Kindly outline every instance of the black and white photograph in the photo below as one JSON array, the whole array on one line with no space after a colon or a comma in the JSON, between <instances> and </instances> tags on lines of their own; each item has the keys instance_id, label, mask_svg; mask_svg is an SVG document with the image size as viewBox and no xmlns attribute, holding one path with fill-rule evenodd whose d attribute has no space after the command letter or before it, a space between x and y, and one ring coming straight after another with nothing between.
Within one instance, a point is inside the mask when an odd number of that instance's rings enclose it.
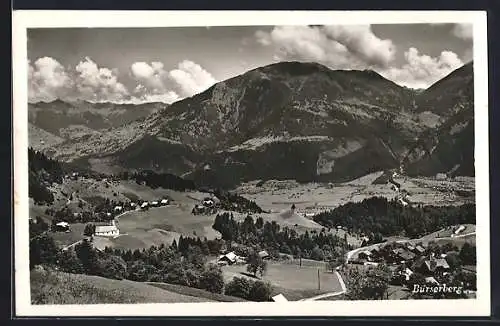
<instances>
[{"instance_id":1,"label":"black and white photograph","mask_svg":"<svg viewBox=\"0 0 500 326\"><path fill-rule=\"evenodd\" d=\"M480 12L356 13L328 12L259 13L229 12L130 13L124 14L82 12L74 16L48 12L30 20L27 12L14 34L14 89L16 286L17 306L32 314L90 314L100 307L103 314L222 314L382 314L474 314L489 313L489 261L488 124L486 34L486 15Z\"/></svg>"}]
</instances>

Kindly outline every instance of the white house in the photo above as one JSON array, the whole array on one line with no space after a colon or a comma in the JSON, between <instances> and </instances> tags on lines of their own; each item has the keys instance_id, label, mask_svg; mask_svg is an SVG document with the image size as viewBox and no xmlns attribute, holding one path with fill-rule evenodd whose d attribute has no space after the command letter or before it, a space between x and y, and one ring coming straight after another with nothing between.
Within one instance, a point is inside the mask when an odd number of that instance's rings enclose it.
<instances>
[{"instance_id":1,"label":"white house","mask_svg":"<svg viewBox=\"0 0 500 326\"><path fill-rule=\"evenodd\" d=\"M143 209L146 209L144 208L148 207L149 203L148 205L148 202L143 202L140 207Z\"/></svg>"},{"instance_id":2,"label":"white house","mask_svg":"<svg viewBox=\"0 0 500 326\"><path fill-rule=\"evenodd\" d=\"M56 228L61 231L68 231L69 229L69 223L63 221L61 222L60 222L56 224Z\"/></svg>"},{"instance_id":3,"label":"white house","mask_svg":"<svg viewBox=\"0 0 500 326\"><path fill-rule=\"evenodd\" d=\"M122 206L115 206L114 209L115 212L121 212L123 208Z\"/></svg>"},{"instance_id":4,"label":"white house","mask_svg":"<svg viewBox=\"0 0 500 326\"><path fill-rule=\"evenodd\" d=\"M464 231L465 230L465 226L464 225L460 225L454 232L455 236L456 235Z\"/></svg>"},{"instance_id":5,"label":"white house","mask_svg":"<svg viewBox=\"0 0 500 326\"><path fill-rule=\"evenodd\" d=\"M205 198L202 203L205 206L209 207L214 205L214 201L210 198Z\"/></svg>"},{"instance_id":6,"label":"white house","mask_svg":"<svg viewBox=\"0 0 500 326\"><path fill-rule=\"evenodd\" d=\"M168 205L169 204L169 200L167 199L162 199L160 202L161 205Z\"/></svg>"},{"instance_id":7,"label":"white house","mask_svg":"<svg viewBox=\"0 0 500 326\"><path fill-rule=\"evenodd\" d=\"M152 201L151 204L151 206L158 206L158 201Z\"/></svg>"},{"instance_id":8,"label":"white house","mask_svg":"<svg viewBox=\"0 0 500 326\"><path fill-rule=\"evenodd\" d=\"M95 234L97 236L118 236L119 234L119 230L115 223L115 221L113 220L111 225L97 226L96 225Z\"/></svg>"}]
</instances>

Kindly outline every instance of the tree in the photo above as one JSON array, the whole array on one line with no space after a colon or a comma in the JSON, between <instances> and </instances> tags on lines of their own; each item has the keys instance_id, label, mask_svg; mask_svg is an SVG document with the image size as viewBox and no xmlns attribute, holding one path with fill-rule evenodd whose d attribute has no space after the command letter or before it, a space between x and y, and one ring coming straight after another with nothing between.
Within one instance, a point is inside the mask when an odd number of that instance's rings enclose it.
<instances>
[{"instance_id":1,"label":"tree","mask_svg":"<svg viewBox=\"0 0 500 326\"><path fill-rule=\"evenodd\" d=\"M346 270L347 288L348 290L346 294L347 298L354 300L379 300L387 298L387 291L391 276L390 272L386 266L380 265L375 267L371 267L366 270L362 271L355 267L352 267Z\"/></svg>"},{"instance_id":2,"label":"tree","mask_svg":"<svg viewBox=\"0 0 500 326\"><path fill-rule=\"evenodd\" d=\"M470 243L466 242L462 247L460 251L460 257L464 265L475 265L476 263L476 246L472 246Z\"/></svg>"},{"instance_id":3,"label":"tree","mask_svg":"<svg viewBox=\"0 0 500 326\"><path fill-rule=\"evenodd\" d=\"M247 272L252 273L256 277L258 272L261 276L263 276L267 268L267 263L260 256L256 251L254 251L248 256Z\"/></svg>"},{"instance_id":4,"label":"tree","mask_svg":"<svg viewBox=\"0 0 500 326\"><path fill-rule=\"evenodd\" d=\"M454 252L450 252L446 257L446 261L449 265L451 269L455 269L459 268L462 264L462 262L460 258L458 253Z\"/></svg>"},{"instance_id":5,"label":"tree","mask_svg":"<svg viewBox=\"0 0 500 326\"><path fill-rule=\"evenodd\" d=\"M312 251L311 254L311 259L321 261L324 259L324 254L322 250L317 246L315 246Z\"/></svg>"},{"instance_id":6,"label":"tree","mask_svg":"<svg viewBox=\"0 0 500 326\"><path fill-rule=\"evenodd\" d=\"M85 272L86 273L92 275L100 275L100 267L98 259L98 253L94 250L92 246L87 240L83 240L83 241L75 246L75 252L81 263Z\"/></svg>"},{"instance_id":7,"label":"tree","mask_svg":"<svg viewBox=\"0 0 500 326\"><path fill-rule=\"evenodd\" d=\"M57 262L57 258L59 251L52 237L46 234L42 234L37 236L30 240L30 267L40 264L54 264Z\"/></svg>"},{"instance_id":8,"label":"tree","mask_svg":"<svg viewBox=\"0 0 500 326\"><path fill-rule=\"evenodd\" d=\"M255 225L257 229L262 229L262 228L264 224L263 218L259 216L256 220L256 221Z\"/></svg>"},{"instance_id":9,"label":"tree","mask_svg":"<svg viewBox=\"0 0 500 326\"><path fill-rule=\"evenodd\" d=\"M224 291L224 294L231 296L239 297L241 298L248 299L249 297L250 290L252 286L252 284L247 278L243 277L234 277L230 282L226 284Z\"/></svg>"},{"instance_id":10,"label":"tree","mask_svg":"<svg viewBox=\"0 0 500 326\"><path fill-rule=\"evenodd\" d=\"M84 269L73 248L71 248L60 252L58 256L58 265L61 269L61 270L65 272L79 274L84 272Z\"/></svg>"},{"instance_id":11,"label":"tree","mask_svg":"<svg viewBox=\"0 0 500 326\"><path fill-rule=\"evenodd\" d=\"M216 265L210 264L207 268L202 274L199 282L200 288L201 288L214 293L221 293L224 287L224 281L222 272L220 268Z\"/></svg>"},{"instance_id":12,"label":"tree","mask_svg":"<svg viewBox=\"0 0 500 326\"><path fill-rule=\"evenodd\" d=\"M271 301L272 286L269 282L255 281L252 285L249 292L248 299L252 301L256 301L260 302L267 301Z\"/></svg>"},{"instance_id":13,"label":"tree","mask_svg":"<svg viewBox=\"0 0 500 326\"><path fill-rule=\"evenodd\" d=\"M87 223L84 229L84 233L82 233L86 236L92 236L95 232L95 228L96 228L94 224L91 223Z\"/></svg>"}]
</instances>

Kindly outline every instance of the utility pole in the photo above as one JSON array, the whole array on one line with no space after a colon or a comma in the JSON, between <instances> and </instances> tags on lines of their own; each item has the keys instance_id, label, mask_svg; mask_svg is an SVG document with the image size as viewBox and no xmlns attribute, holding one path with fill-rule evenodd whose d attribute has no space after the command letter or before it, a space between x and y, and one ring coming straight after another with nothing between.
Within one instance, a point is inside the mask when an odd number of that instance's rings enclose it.
<instances>
[{"instance_id":1,"label":"utility pole","mask_svg":"<svg viewBox=\"0 0 500 326\"><path fill-rule=\"evenodd\" d=\"M320 285L321 285L320 282L320 271L318 267L317 271L318 283L318 290L319 292L321 288Z\"/></svg>"}]
</instances>

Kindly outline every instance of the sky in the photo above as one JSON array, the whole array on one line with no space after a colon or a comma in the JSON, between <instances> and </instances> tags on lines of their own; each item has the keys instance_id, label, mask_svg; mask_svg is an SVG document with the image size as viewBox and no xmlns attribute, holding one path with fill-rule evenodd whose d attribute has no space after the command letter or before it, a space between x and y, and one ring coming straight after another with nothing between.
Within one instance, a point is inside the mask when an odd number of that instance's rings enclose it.
<instances>
[{"instance_id":1,"label":"sky","mask_svg":"<svg viewBox=\"0 0 500 326\"><path fill-rule=\"evenodd\" d=\"M139 28L86 28L28 29L28 96L30 102L61 100L84 100L100 102L132 103L157 102L171 103L203 91L215 83L241 74L251 69L280 61L293 61L316 62L327 66L332 69L372 69L400 85L413 88L426 88L472 59L472 24L394 24L390 25L240 26Z\"/></svg>"}]
</instances>

